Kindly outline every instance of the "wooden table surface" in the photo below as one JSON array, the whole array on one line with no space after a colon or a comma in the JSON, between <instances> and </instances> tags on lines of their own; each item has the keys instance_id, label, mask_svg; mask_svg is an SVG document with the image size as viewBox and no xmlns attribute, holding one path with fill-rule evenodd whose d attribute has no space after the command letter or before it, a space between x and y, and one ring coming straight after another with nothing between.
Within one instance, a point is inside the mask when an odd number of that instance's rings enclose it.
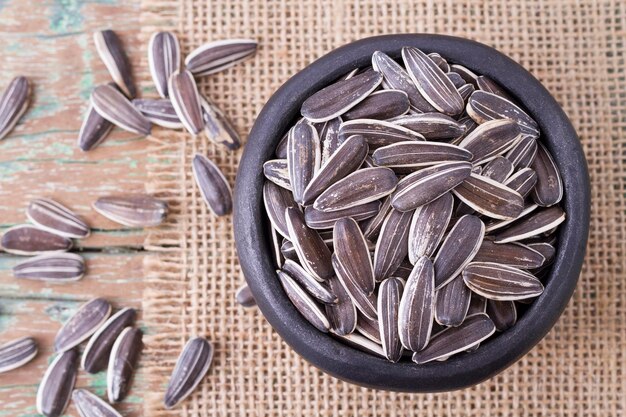
<instances>
[{"instance_id":1,"label":"wooden table surface","mask_svg":"<svg viewBox=\"0 0 626 417\"><path fill-rule=\"evenodd\" d=\"M111 80L96 52L92 38L93 31L111 28L121 35L133 64L139 63L139 0L96 0L84 2L69 0L0 0L0 51L1 55L0 90L15 76L24 75L30 79L34 87L31 106L15 130L0 143L0 234L8 227L25 222L25 208L31 198L42 196L52 197L65 204L84 217L93 229L91 237L76 242L76 248L87 260L88 274L79 282L60 285L15 280L10 268L24 258L0 253L0 343L22 336L34 336L41 347L37 358L22 368L0 375L0 417L37 415L35 401L38 384L53 355L52 342L59 327L83 302L97 296L110 300L115 307L130 306L140 309L142 292L142 262L149 253L142 248L146 231L120 227L94 212L90 204L100 196L120 192L144 191L149 142L144 138L116 130L103 145L89 153L82 152L75 143L93 85ZM126 415L140 415L142 375L138 375L128 399L118 408ZM88 375L81 371L76 387L91 387L99 396L105 393L106 374ZM66 414L77 416L76 410L71 406Z\"/></svg>"}]
</instances>

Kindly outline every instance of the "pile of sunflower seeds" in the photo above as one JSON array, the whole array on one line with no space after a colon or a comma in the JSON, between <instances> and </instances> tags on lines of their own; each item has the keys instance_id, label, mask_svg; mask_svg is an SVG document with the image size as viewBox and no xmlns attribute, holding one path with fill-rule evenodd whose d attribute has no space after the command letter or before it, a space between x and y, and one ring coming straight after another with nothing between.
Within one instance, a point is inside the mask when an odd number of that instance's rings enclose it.
<instances>
[{"instance_id":1,"label":"pile of sunflower seeds","mask_svg":"<svg viewBox=\"0 0 626 417\"><path fill-rule=\"evenodd\" d=\"M408 353L417 364L446 359L459 352L472 351L493 334L515 326L518 312L543 292L543 281L555 256L556 229L566 216L559 204L563 191L560 174L547 148L541 143L538 125L502 87L460 65L447 62L441 55L403 47L400 63L380 51L373 54L371 67L357 69L306 99L301 108L302 118L285 134L276 149L276 158L265 163L264 203L270 223L278 277L293 306L314 326L357 348L396 362Z\"/></svg>"}]
</instances>

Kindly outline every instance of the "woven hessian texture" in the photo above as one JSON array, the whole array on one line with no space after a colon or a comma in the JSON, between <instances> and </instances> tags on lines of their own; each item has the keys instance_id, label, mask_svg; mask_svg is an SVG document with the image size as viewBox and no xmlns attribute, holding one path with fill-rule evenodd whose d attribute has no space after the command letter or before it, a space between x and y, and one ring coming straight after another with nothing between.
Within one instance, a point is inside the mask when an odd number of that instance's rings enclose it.
<instances>
[{"instance_id":1,"label":"woven hessian texture","mask_svg":"<svg viewBox=\"0 0 626 417\"><path fill-rule=\"evenodd\" d=\"M229 115L245 139L256 115L274 90L301 68L332 49L353 40L373 35L406 32L430 32L463 36L486 43L511 56L540 79L563 106L580 135L588 161L592 184L592 217L590 241L580 283L563 316L547 337L522 360L492 380L462 391L429 395L415 395L379 392L340 382L309 365L282 342L256 309L244 310L235 303L234 294L243 281L236 256L230 217L216 218L208 212L192 179L191 159L197 151L214 159L233 185L241 150L232 154L209 143L205 138L164 131L156 132L148 190L170 200L173 213L167 226L150 236L148 245L161 253L146 263L147 290L144 303L148 334L144 373L152 388L145 396L145 415L158 416L410 416L621 416L626 412L626 279L626 89L624 48L626 9L624 2L566 1L562 0L450 1L273 1L144 0L142 33L146 40L155 28L176 30L185 54L206 41L247 36L258 40L261 46L255 58L226 71L202 79L199 87ZM192 335L204 335L215 344L213 367L195 394L179 408L167 412L160 407L166 380L185 341ZM144 91L155 91L143 66Z\"/></svg>"}]
</instances>

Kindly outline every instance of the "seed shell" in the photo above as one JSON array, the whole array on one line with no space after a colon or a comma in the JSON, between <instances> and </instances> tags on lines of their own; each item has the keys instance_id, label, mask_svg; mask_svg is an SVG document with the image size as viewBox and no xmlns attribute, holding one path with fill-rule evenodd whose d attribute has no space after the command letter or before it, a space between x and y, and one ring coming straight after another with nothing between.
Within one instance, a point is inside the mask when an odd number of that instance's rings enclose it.
<instances>
[{"instance_id":1,"label":"seed shell","mask_svg":"<svg viewBox=\"0 0 626 417\"><path fill-rule=\"evenodd\" d=\"M433 324L434 286L435 275L431 261L425 257L421 257L416 263L406 283L400 302L398 316L399 336L402 344L406 349L414 351L419 351L425 348L429 343Z\"/></svg>"},{"instance_id":2,"label":"seed shell","mask_svg":"<svg viewBox=\"0 0 626 417\"><path fill-rule=\"evenodd\" d=\"M394 143L408 141L422 141L426 139L420 134L409 129L388 121L382 121L371 119L358 119L344 122L340 125L339 132L339 137L341 141L353 135L362 135L368 143L369 150L372 151L383 146L390 145Z\"/></svg>"},{"instance_id":3,"label":"seed shell","mask_svg":"<svg viewBox=\"0 0 626 417\"><path fill-rule=\"evenodd\" d=\"M72 349L58 354L47 369L38 388L36 400L36 408L38 413L48 417L58 417L62 415L70 400L72 391L74 387L78 369L77 364L78 353L76 349Z\"/></svg>"},{"instance_id":4,"label":"seed shell","mask_svg":"<svg viewBox=\"0 0 626 417\"><path fill-rule=\"evenodd\" d=\"M225 147L230 150L237 150L241 145L241 139L236 129L224 113L214 102L210 101L207 97L201 96L201 102L202 114L204 122L204 130L210 140L217 144Z\"/></svg>"},{"instance_id":5,"label":"seed shell","mask_svg":"<svg viewBox=\"0 0 626 417\"><path fill-rule=\"evenodd\" d=\"M133 99L132 103L151 123L170 129L181 129L185 127L180 120L172 103L169 99Z\"/></svg>"},{"instance_id":6,"label":"seed shell","mask_svg":"<svg viewBox=\"0 0 626 417\"><path fill-rule=\"evenodd\" d=\"M450 72L454 72L458 74L468 83L476 86L477 82L478 75L469 69L459 64L451 64L450 67Z\"/></svg>"},{"instance_id":7,"label":"seed shell","mask_svg":"<svg viewBox=\"0 0 626 417\"><path fill-rule=\"evenodd\" d=\"M524 208L524 200L520 194L508 187L482 175L473 174L452 191L461 201L480 213L492 218L504 220L509 220L517 218L522 212Z\"/></svg>"},{"instance_id":8,"label":"seed shell","mask_svg":"<svg viewBox=\"0 0 626 417\"><path fill-rule=\"evenodd\" d=\"M204 76L218 72L233 66L241 62L254 55L257 49L258 43L250 39L226 39L207 43L197 48L188 55L185 60L185 66L196 76Z\"/></svg>"},{"instance_id":9,"label":"seed shell","mask_svg":"<svg viewBox=\"0 0 626 417\"><path fill-rule=\"evenodd\" d=\"M293 199L291 192L269 181L265 181L263 191L263 196L266 213L273 227L284 237L288 239L290 238L285 217L285 209L292 207L297 207L296 203Z\"/></svg>"},{"instance_id":10,"label":"seed shell","mask_svg":"<svg viewBox=\"0 0 626 417\"><path fill-rule=\"evenodd\" d=\"M379 328L383 351L388 360L392 362L397 362L402 357L402 345L400 339L398 324L400 304L403 290L403 282L398 278L389 278L381 282L378 294L378 298Z\"/></svg>"},{"instance_id":11,"label":"seed shell","mask_svg":"<svg viewBox=\"0 0 626 417\"><path fill-rule=\"evenodd\" d=\"M409 231L408 246L408 253L410 261L413 265L422 256L431 257L441 241L450 221L453 209L454 198L451 193L447 193L437 199L416 209L413 215Z\"/></svg>"},{"instance_id":12,"label":"seed shell","mask_svg":"<svg viewBox=\"0 0 626 417\"><path fill-rule=\"evenodd\" d=\"M435 318L438 323L444 326L451 326L455 327L461 325L465 319L471 300L471 292L465 284L461 275L460 274L436 292L435 309Z\"/></svg>"},{"instance_id":13,"label":"seed shell","mask_svg":"<svg viewBox=\"0 0 626 417\"><path fill-rule=\"evenodd\" d=\"M192 135L197 135L205 126L201 104L201 100L194 77L188 69L181 72L176 72L171 75L168 82L168 91L172 104L179 119L187 130Z\"/></svg>"},{"instance_id":14,"label":"seed shell","mask_svg":"<svg viewBox=\"0 0 626 417\"><path fill-rule=\"evenodd\" d=\"M257 305L253 295L248 285L244 284L237 291L235 295L236 300L238 304L239 304L245 308L249 308L254 307Z\"/></svg>"},{"instance_id":15,"label":"seed shell","mask_svg":"<svg viewBox=\"0 0 626 417\"><path fill-rule=\"evenodd\" d=\"M538 242L536 243L529 243L525 246L540 253L544 258L544 262L541 266L550 265L554 259L556 253L556 249L552 244L545 242Z\"/></svg>"},{"instance_id":16,"label":"seed shell","mask_svg":"<svg viewBox=\"0 0 626 417\"><path fill-rule=\"evenodd\" d=\"M383 224L376 245L374 256L374 278L379 282L388 277L399 267L403 260L407 255L408 249L409 226L414 212L402 212L392 209Z\"/></svg>"},{"instance_id":17,"label":"seed shell","mask_svg":"<svg viewBox=\"0 0 626 417\"><path fill-rule=\"evenodd\" d=\"M525 168L529 167L534 160L538 150L537 140L530 136L523 136L506 154L506 158L512 162L516 169Z\"/></svg>"},{"instance_id":18,"label":"seed shell","mask_svg":"<svg viewBox=\"0 0 626 417\"><path fill-rule=\"evenodd\" d=\"M471 290L484 297L491 300L508 301L512 301L535 297L541 294L544 288L540 281L534 275L516 268L500 264L489 262L472 262L463 269L463 278L466 284Z\"/></svg>"},{"instance_id":19,"label":"seed shell","mask_svg":"<svg viewBox=\"0 0 626 417\"><path fill-rule=\"evenodd\" d=\"M540 206L548 207L558 203L562 199L563 193L563 185L559 171L550 153L543 145L539 143L536 156L530 167L537 173L537 181L532 194L533 200Z\"/></svg>"},{"instance_id":20,"label":"seed shell","mask_svg":"<svg viewBox=\"0 0 626 417\"><path fill-rule=\"evenodd\" d=\"M148 49L148 57L150 72L157 91L162 98L168 98L168 80L172 74L179 71L181 58L179 42L175 34L171 32L162 31L164 32L155 32L150 39Z\"/></svg>"},{"instance_id":21,"label":"seed shell","mask_svg":"<svg viewBox=\"0 0 626 417\"><path fill-rule=\"evenodd\" d=\"M407 142L401 142L376 149L372 155L373 161L375 165L395 168L399 167L418 168L436 165L442 163L461 161L468 161L472 158L472 154L468 151L459 147L445 143L440 143L409 141Z\"/></svg>"},{"instance_id":22,"label":"seed shell","mask_svg":"<svg viewBox=\"0 0 626 417\"><path fill-rule=\"evenodd\" d=\"M382 347L380 345L361 335L356 333L350 333L352 334L341 335L337 335L340 340L351 346L364 352L376 355L376 356L385 357Z\"/></svg>"},{"instance_id":23,"label":"seed shell","mask_svg":"<svg viewBox=\"0 0 626 417\"><path fill-rule=\"evenodd\" d=\"M361 221L369 218L379 213L380 207L381 205L379 201L374 201L358 206L356 206L341 210L330 212L325 212L318 210L311 206L305 207L305 221L308 227L315 229L328 229L333 228L336 222L340 219L349 217L357 221Z\"/></svg>"},{"instance_id":24,"label":"seed shell","mask_svg":"<svg viewBox=\"0 0 626 417\"><path fill-rule=\"evenodd\" d=\"M24 279L40 281L63 282L80 280L83 276L85 272L85 262L81 256L73 253L51 253L32 257L18 264L13 267L13 277L20 279Z\"/></svg>"},{"instance_id":25,"label":"seed shell","mask_svg":"<svg viewBox=\"0 0 626 417\"><path fill-rule=\"evenodd\" d=\"M123 416L104 400L92 393L84 389L75 389L72 394L72 400L78 411L81 417L121 417Z\"/></svg>"},{"instance_id":26,"label":"seed shell","mask_svg":"<svg viewBox=\"0 0 626 417\"><path fill-rule=\"evenodd\" d=\"M36 341L31 337L23 337L5 343L0 346L0 374L19 368L32 360L38 354L38 346Z\"/></svg>"},{"instance_id":27,"label":"seed shell","mask_svg":"<svg viewBox=\"0 0 626 417\"><path fill-rule=\"evenodd\" d=\"M485 165L483 169L480 174L485 177L489 178L497 182L506 184L506 181L509 177L514 171L514 166L506 157L498 156Z\"/></svg>"},{"instance_id":28,"label":"seed shell","mask_svg":"<svg viewBox=\"0 0 626 417\"><path fill-rule=\"evenodd\" d=\"M195 154L192 164L192 169L195 181L208 208L217 216L223 216L229 214L232 210L232 203L231 190L227 180L217 166L205 156L200 154Z\"/></svg>"},{"instance_id":29,"label":"seed shell","mask_svg":"<svg viewBox=\"0 0 626 417\"><path fill-rule=\"evenodd\" d=\"M516 221L525 217L529 214L536 210L539 206L535 204L532 204L525 206L523 211L516 219L510 220L493 220L489 221L486 225L485 232L491 232L505 227Z\"/></svg>"},{"instance_id":30,"label":"seed shell","mask_svg":"<svg viewBox=\"0 0 626 417\"><path fill-rule=\"evenodd\" d=\"M339 134L340 127L343 122L341 118L339 117L325 122L321 131L319 134L321 150L321 166L324 166L329 159L341 145Z\"/></svg>"},{"instance_id":31,"label":"seed shell","mask_svg":"<svg viewBox=\"0 0 626 417\"><path fill-rule=\"evenodd\" d=\"M281 187L291 191L292 190L291 183L289 178L289 174L288 165L287 159L274 159L272 160L266 161L263 165L264 176L275 184Z\"/></svg>"},{"instance_id":32,"label":"seed shell","mask_svg":"<svg viewBox=\"0 0 626 417\"><path fill-rule=\"evenodd\" d=\"M375 288L374 271L367 243L358 225L354 219L350 218L345 218L336 221L333 231L333 235L334 259L340 271L340 280L343 282L349 281L354 287L368 295L372 294ZM350 288L347 288L348 292L352 292Z\"/></svg>"},{"instance_id":33,"label":"seed shell","mask_svg":"<svg viewBox=\"0 0 626 417\"><path fill-rule=\"evenodd\" d=\"M113 128L114 125L99 114L90 103L79 132L77 143L80 149L85 152L95 149L98 145L104 141Z\"/></svg>"},{"instance_id":34,"label":"seed shell","mask_svg":"<svg viewBox=\"0 0 626 417\"><path fill-rule=\"evenodd\" d=\"M364 315L371 319L376 319L377 315L376 295L372 292L368 292L367 288L363 288L362 282L367 280L360 277L354 277L348 272L344 270L344 265L340 262L335 253L332 256L332 264L337 277L352 300L357 309ZM365 285L370 285L369 283Z\"/></svg>"},{"instance_id":35,"label":"seed shell","mask_svg":"<svg viewBox=\"0 0 626 417\"><path fill-rule=\"evenodd\" d=\"M136 89L132 79L131 65L125 52L120 39L114 31L110 30L99 31L94 33L94 41L98 54L105 65L110 75L117 85L130 100L136 96Z\"/></svg>"},{"instance_id":36,"label":"seed shell","mask_svg":"<svg viewBox=\"0 0 626 417\"><path fill-rule=\"evenodd\" d=\"M466 102L473 93L475 90L474 86L471 84L465 84L458 88L458 91L464 102Z\"/></svg>"},{"instance_id":37,"label":"seed shell","mask_svg":"<svg viewBox=\"0 0 626 417\"><path fill-rule=\"evenodd\" d=\"M27 109L29 104L31 89L30 84L27 77L19 76L12 79L8 86L0 98L0 141L11 132Z\"/></svg>"},{"instance_id":38,"label":"seed shell","mask_svg":"<svg viewBox=\"0 0 626 417\"><path fill-rule=\"evenodd\" d=\"M514 326L517 320L517 310L514 301L505 301L487 300L487 307L486 311L488 315L494 323L497 331L502 332Z\"/></svg>"},{"instance_id":39,"label":"seed shell","mask_svg":"<svg viewBox=\"0 0 626 417\"><path fill-rule=\"evenodd\" d=\"M539 252L530 247L516 242L512 243L497 244L489 240L484 240L479 250L473 259L473 262L491 262L498 263L522 269L531 269L540 267L544 264L545 260L544 256Z\"/></svg>"},{"instance_id":40,"label":"seed shell","mask_svg":"<svg viewBox=\"0 0 626 417\"><path fill-rule=\"evenodd\" d=\"M560 224L565 221L566 215L564 211L558 206L554 206L540 211L527 218L524 218L512 225L507 229L496 235L495 239L495 243L507 243L522 240L551 230Z\"/></svg>"},{"instance_id":41,"label":"seed shell","mask_svg":"<svg viewBox=\"0 0 626 417\"><path fill-rule=\"evenodd\" d=\"M131 381L143 346L142 339L143 335L142 330L130 327L126 327L119 335L112 347L107 372L107 395L110 403L114 403L122 401L127 395L130 389Z\"/></svg>"},{"instance_id":42,"label":"seed shell","mask_svg":"<svg viewBox=\"0 0 626 417\"><path fill-rule=\"evenodd\" d=\"M522 138L518 125L509 119L488 121L480 125L460 142L459 146L468 150L473 156L472 162L475 164L481 164L487 162L504 153L516 144Z\"/></svg>"},{"instance_id":43,"label":"seed shell","mask_svg":"<svg viewBox=\"0 0 626 417\"><path fill-rule=\"evenodd\" d=\"M417 132L423 136L428 140L438 140L455 138L465 134L466 130L465 125L460 123L451 117L440 113L423 113L419 114L411 114L399 117L391 120L396 124Z\"/></svg>"},{"instance_id":44,"label":"seed shell","mask_svg":"<svg viewBox=\"0 0 626 417\"><path fill-rule=\"evenodd\" d=\"M287 156L290 182L292 186L295 201L301 204L304 202L304 194L307 187L319 169L321 160L321 156L319 138L317 132L313 126L305 122L299 122L289 131L288 148L288 152Z\"/></svg>"},{"instance_id":45,"label":"seed shell","mask_svg":"<svg viewBox=\"0 0 626 417\"><path fill-rule=\"evenodd\" d=\"M476 79L476 84L478 89L483 91L497 95L506 99L511 100L509 95L501 86L491 79L485 76L478 76Z\"/></svg>"},{"instance_id":46,"label":"seed shell","mask_svg":"<svg viewBox=\"0 0 626 417\"><path fill-rule=\"evenodd\" d=\"M378 319L374 318L369 318L358 311L357 316L357 320L356 331L370 340L379 345L382 345L381 336L379 327L379 323Z\"/></svg>"},{"instance_id":47,"label":"seed shell","mask_svg":"<svg viewBox=\"0 0 626 417\"><path fill-rule=\"evenodd\" d=\"M78 345L91 336L109 317L112 308L109 302L101 298L95 298L83 304L64 324L55 337L54 346L55 352L63 352L71 349Z\"/></svg>"},{"instance_id":48,"label":"seed shell","mask_svg":"<svg viewBox=\"0 0 626 417\"><path fill-rule=\"evenodd\" d=\"M82 219L66 207L55 201L47 198L36 198L31 201L26 211L26 215L29 220L37 226L42 229L61 236L69 238L86 238L90 233L90 228Z\"/></svg>"},{"instance_id":49,"label":"seed shell","mask_svg":"<svg viewBox=\"0 0 626 417\"><path fill-rule=\"evenodd\" d=\"M375 242L379 234L383 224L387 216L391 209L391 197L386 197L383 201L377 214L362 225L363 232L366 239Z\"/></svg>"},{"instance_id":50,"label":"seed shell","mask_svg":"<svg viewBox=\"0 0 626 417\"><path fill-rule=\"evenodd\" d=\"M382 120L389 119L402 115L408 112L410 107L408 96L404 91L389 89L379 91L372 93L360 103L342 115L343 120L366 119L378 119Z\"/></svg>"},{"instance_id":51,"label":"seed shell","mask_svg":"<svg viewBox=\"0 0 626 417\"><path fill-rule=\"evenodd\" d=\"M510 188L519 193L522 197L526 197L534 188L537 181L537 177L536 173L533 169L529 168L522 168L503 183Z\"/></svg>"},{"instance_id":52,"label":"seed shell","mask_svg":"<svg viewBox=\"0 0 626 417\"><path fill-rule=\"evenodd\" d=\"M330 329L330 324L325 314L311 296L301 288L291 276L281 271L277 271L278 277L288 297L291 301L298 312L312 325L319 330L325 333Z\"/></svg>"},{"instance_id":53,"label":"seed shell","mask_svg":"<svg viewBox=\"0 0 626 417\"><path fill-rule=\"evenodd\" d=\"M168 204L164 201L145 194L133 194L131 195L124 195L101 197L93 204L93 208L100 214L117 223L130 227L151 227L160 225L166 218L168 211Z\"/></svg>"},{"instance_id":54,"label":"seed shell","mask_svg":"<svg viewBox=\"0 0 626 417\"><path fill-rule=\"evenodd\" d=\"M337 302L333 304L326 304L324 308L330 324L330 330L337 335L344 335L352 333L355 329L357 324L357 310L350 296L336 276L333 276L327 280L331 293L337 297Z\"/></svg>"},{"instance_id":55,"label":"seed shell","mask_svg":"<svg viewBox=\"0 0 626 417\"><path fill-rule=\"evenodd\" d=\"M213 357L213 347L206 339L199 337L194 337L187 342L178 358L171 376L170 377L164 399L164 404L167 409L171 409L189 396L196 388L202 380L208 371Z\"/></svg>"},{"instance_id":56,"label":"seed shell","mask_svg":"<svg viewBox=\"0 0 626 417\"><path fill-rule=\"evenodd\" d=\"M12 227L6 230L2 237L1 241L2 247L5 252L17 255L24 255L29 256L42 254L46 252L63 252L72 249L72 240L30 225L25 224Z\"/></svg>"},{"instance_id":57,"label":"seed shell","mask_svg":"<svg viewBox=\"0 0 626 417\"><path fill-rule=\"evenodd\" d=\"M117 89L110 85L106 84L95 87L91 95L91 104L96 111L105 119L123 129L135 133L143 135L150 135L152 127L150 121Z\"/></svg>"},{"instance_id":58,"label":"seed shell","mask_svg":"<svg viewBox=\"0 0 626 417\"><path fill-rule=\"evenodd\" d=\"M522 134L535 138L539 138L539 129L537 123L519 107L507 99L485 91L477 90L469 98L466 111L477 123L481 124L491 120L508 119L515 121L518 124Z\"/></svg>"},{"instance_id":59,"label":"seed shell","mask_svg":"<svg viewBox=\"0 0 626 417\"><path fill-rule=\"evenodd\" d=\"M332 304L337 302L337 297L331 293L327 287L312 276L298 264L291 260L287 259L282 266L282 272L286 273L293 279L306 291L317 300L325 304Z\"/></svg>"},{"instance_id":60,"label":"seed shell","mask_svg":"<svg viewBox=\"0 0 626 417\"><path fill-rule=\"evenodd\" d=\"M439 66L444 73L449 73L450 71L450 67L446 60L438 53L429 53L428 56L430 58Z\"/></svg>"}]
</instances>

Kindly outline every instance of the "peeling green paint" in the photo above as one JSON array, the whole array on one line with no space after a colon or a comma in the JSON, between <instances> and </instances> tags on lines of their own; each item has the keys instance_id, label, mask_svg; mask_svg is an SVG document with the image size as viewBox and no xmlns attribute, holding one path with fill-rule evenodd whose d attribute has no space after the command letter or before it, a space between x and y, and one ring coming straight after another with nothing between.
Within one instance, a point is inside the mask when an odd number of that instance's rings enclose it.
<instances>
[{"instance_id":1,"label":"peeling green paint","mask_svg":"<svg viewBox=\"0 0 626 417\"><path fill-rule=\"evenodd\" d=\"M50 29L56 32L66 32L79 29L81 27L83 20L80 10L83 2L79 0L55 0L51 6Z\"/></svg>"}]
</instances>

